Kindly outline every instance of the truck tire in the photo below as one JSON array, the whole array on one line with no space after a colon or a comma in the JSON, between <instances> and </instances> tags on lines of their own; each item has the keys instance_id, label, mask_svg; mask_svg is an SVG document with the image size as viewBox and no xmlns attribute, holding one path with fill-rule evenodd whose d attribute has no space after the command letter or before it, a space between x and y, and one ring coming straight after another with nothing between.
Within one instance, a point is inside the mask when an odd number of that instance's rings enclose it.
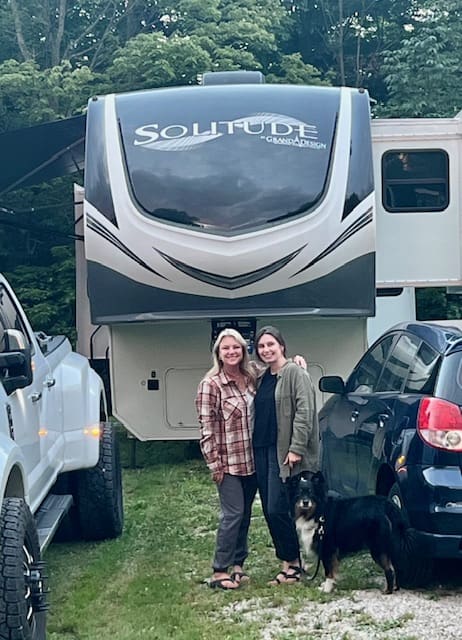
<instances>
[{"instance_id":1,"label":"truck tire","mask_svg":"<svg viewBox=\"0 0 462 640\"><path fill-rule=\"evenodd\" d=\"M396 570L400 586L407 588L425 587L430 583L433 577L434 567L434 561L426 555L415 536L415 530L409 528L406 533L406 537L403 541L399 553L399 560ZM388 495L389 499L403 511L406 520L408 521L408 517L405 510L399 484L395 483L391 488Z\"/></svg>"},{"instance_id":2,"label":"truck tire","mask_svg":"<svg viewBox=\"0 0 462 640\"><path fill-rule=\"evenodd\" d=\"M123 512L122 475L119 449L115 431L110 422L103 422L101 436L99 461L95 467L77 472L77 478L76 505L81 536L84 540L93 541L118 537L121 533L123 528Z\"/></svg>"},{"instance_id":3,"label":"truck tire","mask_svg":"<svg viewBox=\"0 0 462 640\"><path fill-rule=\"evenodd\" d=\"M0 558L0 640L46 640L46 592L44 584L45 577L43 573L44 565L42 561L35 522L28 506L24 500L19 498L5 498L1 509L0 538L1 551Z\"/></svg>"}]
</instances>

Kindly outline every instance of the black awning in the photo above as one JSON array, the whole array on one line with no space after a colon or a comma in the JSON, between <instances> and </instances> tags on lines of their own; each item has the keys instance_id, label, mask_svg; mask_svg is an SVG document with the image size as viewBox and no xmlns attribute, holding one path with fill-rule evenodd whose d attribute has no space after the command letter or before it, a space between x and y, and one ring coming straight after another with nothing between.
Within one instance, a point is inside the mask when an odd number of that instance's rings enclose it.
<instances>
[{"instance_id":1,"label":"black awning","mask_svg":"<svg viewBox=\"0 0 462 640\"><path fill-rule=\"evenodd\" d=\"M86 120L86 115L81 115L70 118L4 133L0 135L0 195L14 189L21 188L46 181L84 169L84 151Z\"/></svg>"}]
</instances>

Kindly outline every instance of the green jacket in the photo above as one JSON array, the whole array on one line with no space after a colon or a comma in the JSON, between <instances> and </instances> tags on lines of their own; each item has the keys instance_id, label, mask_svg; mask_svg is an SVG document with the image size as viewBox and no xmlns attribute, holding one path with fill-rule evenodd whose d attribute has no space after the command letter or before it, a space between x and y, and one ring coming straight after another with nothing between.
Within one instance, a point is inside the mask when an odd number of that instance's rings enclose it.
<instances>
[{"instance_id":1,"label":"green jacket","mask_svg":"<svg viewBox=\"0 0 462 640\"><path fill-rule=\"evenodd\" d=\"M315 390L310 376L307 371L292 362L287 362L278 373L275 391L276 415L278 431L277 444L277 454L280 470L280 476L283 480L307 470L315 472L319 470L319 428L317 415ZM289 451L302 455L302 460L290 469L288 465L282 465Z\"/></svg>"}]
</instances>

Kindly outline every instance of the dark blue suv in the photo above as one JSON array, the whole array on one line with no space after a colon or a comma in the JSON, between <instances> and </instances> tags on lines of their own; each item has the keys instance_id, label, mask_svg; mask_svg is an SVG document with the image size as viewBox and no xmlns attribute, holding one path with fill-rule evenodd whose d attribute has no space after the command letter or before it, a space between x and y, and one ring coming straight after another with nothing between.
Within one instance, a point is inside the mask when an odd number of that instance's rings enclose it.
<instances>
[{"instance_id":1,"label":"dark blue suv","mask_svg":"<svg viewBox=\"0 0 462 640\"><path fill-rule=\"evenodd\" d=\"M408 322L394 327L379 338L361 359L345 383L339 376L323 376L319 383L320 391L333 393L320 412L322 467L332 493L344 497L375 494L388 496L405 511L412 527L416 530L415 541L401 578L402 585L422 585L431 578L435 559L440 558L462 559L462 331L454 327L424 322Z\"/></svg>"}]
</instances>

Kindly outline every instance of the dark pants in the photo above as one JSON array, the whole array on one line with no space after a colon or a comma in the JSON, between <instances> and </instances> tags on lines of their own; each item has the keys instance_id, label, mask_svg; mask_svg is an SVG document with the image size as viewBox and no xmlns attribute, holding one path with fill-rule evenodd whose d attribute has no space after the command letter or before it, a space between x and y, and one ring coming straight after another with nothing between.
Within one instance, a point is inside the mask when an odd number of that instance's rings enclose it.
<instances>
[{"instance_id":1,"label":"dark pants","mask_svg":"<svg viewBox=\"0 0 462 640\"><path fill-rule=\"evenodd\" d=\"M216 548L213 563L214 572L227 572L229 567L233 565L243 565L248 555L248 532L250 524L252 504L256 493L256 474L249 476L233 476L226 473L221 484L217 485L220 503L220 510L219 525L216 540Z\"/></svg>"},{"instance_id":2,"label":"dark pants","mask_svg":"<svg viewBox=\"0 0 462 640\"><path fill-rule=\"evenodd\" d=\"M293 561L299 559L300 551L298 538L293 517L294 492L296 491L296 483L290 478L284 484L279 476L280 472L275 445L268 447L259 447L254 450L258 488L260 495L263 511L275 549L277 558L283 561Z\"/></svg>"}]
</instances>

